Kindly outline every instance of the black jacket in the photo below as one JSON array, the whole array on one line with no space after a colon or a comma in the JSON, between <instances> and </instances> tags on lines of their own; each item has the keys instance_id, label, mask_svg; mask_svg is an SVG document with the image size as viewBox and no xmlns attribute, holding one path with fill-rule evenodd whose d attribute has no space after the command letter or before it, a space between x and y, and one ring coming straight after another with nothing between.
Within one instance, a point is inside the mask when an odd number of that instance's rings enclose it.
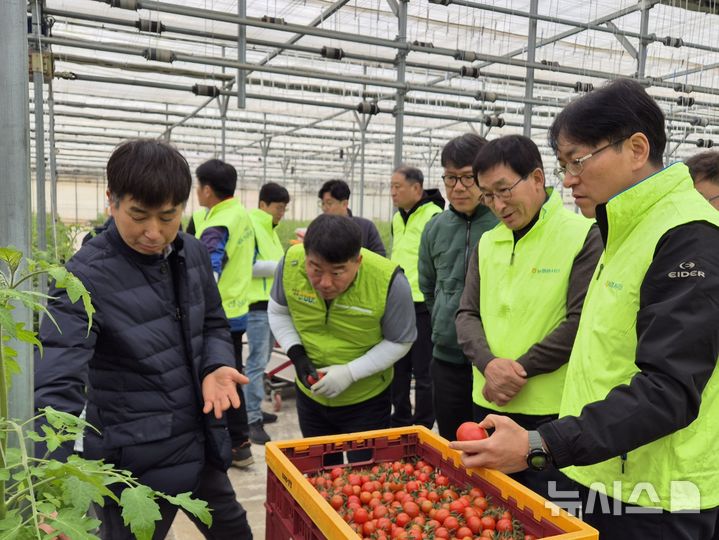
<instances>
[{"instance_id":1,"label":"black jacket","mask_svg":"<svg viewBox=\"0 0 719 540\"><path fill-rule=\"evenodd\" d=\"M348 216L360 227L362 234L362 247L374 252L384 257L386 256L386 250L378 230L371 220L361 217L353 215L350 209L348 209Z\"/></svg>"},{"instance_id":2,"label":"black jacket","mask_svg":"<svg viewBox=\"0 0 719 540\"><path fill-rule=\"evenodd\" d=\"M152 488L171 494L194 490L206 460L221 468L226 468L231 460L229 437L224 422L202 414L201 379L208 371L220 365L234 366L234 354L228 327L206 249L193 237L179 233L168 257L142 255L128 247L120 237L115 225L111 224L105 232L89 241L67 264L67 268L81 280L89 291L96 311L90 333L86 338L87 318L80 304L71 304L65 291L52 288L48 309L57 321L61 334L46 316L41 325L40 338L44 348L44 355L35 354L35 407L49 406L77 415L87 406L87 420L102 432L87 431L84 442L84 456L91 459L103 459L131 472Z\"/></svg>"}]
</instances>

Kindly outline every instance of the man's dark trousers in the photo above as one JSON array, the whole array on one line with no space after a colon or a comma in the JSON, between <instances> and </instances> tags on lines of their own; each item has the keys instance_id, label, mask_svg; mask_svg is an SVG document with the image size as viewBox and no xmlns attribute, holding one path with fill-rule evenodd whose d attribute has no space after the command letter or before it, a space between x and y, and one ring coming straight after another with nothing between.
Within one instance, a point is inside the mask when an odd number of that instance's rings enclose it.
<instances>
[{"instance_id":1,"label":"man's dark trousers","mask_svg":"<svg viewBox=\"0 0 719 540\"><path fill-rule=\"evenodd\" d=\"M193 497L206 501L212 511L213 523L209 529L192 515L187 515L207 539L216 540L252 540L252 533L243 507L238 503L227 473L219 470L207 463L200 474L199 485L192 493ZM100 533L101 540L131 540L136 538L124 524L120 508L109 499L103 508L95 505L96 514L101 522ZM178 508L163 499L157 499L162 519L157 522L153 540L163 540L171 527Z\"/></svg>"},{"instance_id":2,"label":"man's dark trousers","mask_svg":"<svg viewBox=\"0 0 719 540\"><path fill-rule=\"evenodd\" d=\"M227 422L233 448L236 448L245 443L249 440L249 427L245 401L242 393L242 389L238 386L238 391L241 401L241 406L237 409L230 407L226 413ZM242 341L244 331L240 331L231 333L235 351L236 367L243 374Z\"/></svg>"},{"instance_id":3,"label":"man's dark trousers","mask_svg":"<svg viewBox=\"0 0 719 540\"><path fill-rule=\"evenodd\" d=\"M413 425L423 425L429 429L433 427L435 419L435 414L432 396L432 382L430 372L430 367L432 356L431 327L431 317L423 302L420 307L415 303L417 338L406 355L394 364L394 377L391 387L393 411L391 418L391 427L399 427ZM410 399L412 374L415 380L415 411L412 415L412 407Z\"/></svg>"}]
</instances>

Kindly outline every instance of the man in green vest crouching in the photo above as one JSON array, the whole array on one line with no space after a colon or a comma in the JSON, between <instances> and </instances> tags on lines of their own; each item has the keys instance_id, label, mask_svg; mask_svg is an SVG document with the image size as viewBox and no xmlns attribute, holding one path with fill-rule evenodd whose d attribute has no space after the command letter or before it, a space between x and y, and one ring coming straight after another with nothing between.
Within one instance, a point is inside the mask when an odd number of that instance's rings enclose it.
<instances>
[{"instance_id":1,"label":"man in green vest crouching","mask_svg":"<svg viewBox=\"0 0 719 540\"><path fill-rule=\"evenodd\" d=\"M472 255L456 320L457 336L465 354L473 363L473 404L475 421L481 421L489 414L505 413L525 429L534 430L541 424L557 418L566 369L589 282L602 250L601 237L592 222L564 208L559 193L545 186L544 168L539 150L531 139L518 135L510 135L491 141L483 147L475 159L473 168L484 202L501 221L496 227L483 235ZM562 475L555 470L547 470L540 473L519 472L513 477L545 497L549 495L548 482L562 480Z\"/></svg>"},{"instance_id":2,"label":"man in green vest crouching","mask_svg":"<svg viewBox=\"0 0 719 540\"><path fill-rule=\"evenodd\" d=\"M559 160L558 172L584 215L597 218L605 249L589 287L567 371L559 418L528 432L506 417L489 415L482 424L496 429L490 439L452 445L474 455L463 455L466 466L487 466L509 472L554 465L575 481L584 519L599 530L601 538L682 538L697 540L715 539L719 533L719 437L719 376L716 369L719 341L719 214L694 188L686 165L677 162L663 169L662 158L666 143L664 116L658 105L636 81L620 79L571 103L556 118L550 130L550 142Z\"/></svg>"},{"instance_id":3,"label":"man in green vest crouching","mask_svg":"<svg viewBox=\"0 0 719 540\"><path fill-rule=\"evenodd\" d=\"M201 164L196 171L198 181L197 194L200 205L204 207L194 212L187 232L196 236L207 248L214 273L222 300L223 309L228 320L235 351L237 369L242 371L242 337L246 329L249 308L248 295L251 280L254 250L254 235L249 215L239 199L234 197L237 181L237 172L232 165L217 159L212 159ZM253 463L246 406L246 400L242 400L241 407L227 412L228 428L232 442L233 465L243 468Z\"/></svg>"},{"instance_id":4,"label":"man in green vest crouching","mask_svg":"<svg viewBox=\"0 0 719 540\"><path fill-rule=\"evenodd\" d=\"M407 353L416 337L415 317L410 286L401 269L387 259L361 247L362 235L360 227L347 217L324 214L316 218L307 229L303 244L291 247L278 267L270 296L268 315L273 334L292 360L296 371L297 403L300 428L304 437L339 434L386 428L390 425L390 386L393 375L393 364ZM370 458L368 451L355 451L348 456L350 461L362 461ZM342 463L342 454L325 455L325 465Z\"/></svg>"},{"instance_id":5,"label":"man in green vest crouching","mask_svg":"<svg viewBox=\"0 0 719 540\"><path fill-rule=\"evenodd\" d=\"M411 287L417 327L417 338L408 353L395 364L395 371L391 389L393 409L391 420L392 427L419 425L432 429L435 419L430 371L432 355L431 328L431 318L418 282L418 260L421 235L427 223L437 214L443 211L445 202L438 189L423 190L424 177L421 171L415 167L401 166L394 171L391 177L390 191L393 203L397 210L392 217L391 230L392 243L390 259L403 269ZM415 383L415 405L413 414L410 397L411 381L414 376Z\"/></svg>"}]
</instances>

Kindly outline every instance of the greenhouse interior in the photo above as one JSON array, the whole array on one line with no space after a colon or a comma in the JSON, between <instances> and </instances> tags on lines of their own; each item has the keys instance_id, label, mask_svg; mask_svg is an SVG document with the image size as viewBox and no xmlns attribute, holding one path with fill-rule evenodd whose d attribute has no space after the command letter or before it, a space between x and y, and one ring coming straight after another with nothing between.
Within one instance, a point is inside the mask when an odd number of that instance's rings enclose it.
<instances>
[{"instance_id":1,"label":"greenhouse interior","mask_svg":"<svg viewBox=\"0 0 719 540\"><path fill-rule=\"evenodd\" d=\"M290 237L321 213L317 191L327 180L342 179L350 186L352 213L389 230L395 209L390 193L390 179L397 168L406 164L424 172L424 187L445 191L440 153L449 140L470 132L490 140L514 133L531 138L540 150L548 185L558 190L565 208L578 213L572 194L553 173L557 160L547 133L557 114L573 101L621 77L638 81L665 114L667 139L663 163L680 162L719 143L719 3L715 0L26 0L2 0L0 26L6 61L0 84L0 246L13 245L28 253L33 242L38 250L57 249L58 230L71 231L71 250L78 249L82 235L106 219L108 206L106 164L115 147L131 138L167 140L185 157L193 173L200 164L214 158L234 165L238 174L236 196L248 210L257 207L260 187L270 181L283 185L291 195L285 217ZM231 473L235 490L256 489L248 506L257 539L264 530L265 469ZM10 390L10 415L30 419L33 387L32 370L24 371ZM177 540L202 538L183 517L169 533ZM292 416L272 437L299 436L296 416ZM193 189L185 210L185 223L201 205ZM30 358L30 347L19 345L20 357Z\"/></svg>"}]
</instances>

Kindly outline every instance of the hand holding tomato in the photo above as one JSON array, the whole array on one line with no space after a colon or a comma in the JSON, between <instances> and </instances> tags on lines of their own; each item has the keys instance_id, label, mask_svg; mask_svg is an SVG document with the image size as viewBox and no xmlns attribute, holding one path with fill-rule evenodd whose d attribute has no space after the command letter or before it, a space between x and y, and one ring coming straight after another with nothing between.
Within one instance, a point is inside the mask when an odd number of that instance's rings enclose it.
<instances>
[{"instance_id":1,"label":"hand holding tomato","mask_svg":"<svg viewBox=\"0 0 719 540\"><path fill-rule=\"evenodd\" d=\"M476 440L454 441L450 442L450 448L462 451L461 461L467 467L485 467L495 469L507 473L519 472L527 468L526 457L529 447L528 432L508 417L496 415L489 415L477 425L481 428L494 428L494 432L490 438Z\"/></svg>"}]
</instances>

